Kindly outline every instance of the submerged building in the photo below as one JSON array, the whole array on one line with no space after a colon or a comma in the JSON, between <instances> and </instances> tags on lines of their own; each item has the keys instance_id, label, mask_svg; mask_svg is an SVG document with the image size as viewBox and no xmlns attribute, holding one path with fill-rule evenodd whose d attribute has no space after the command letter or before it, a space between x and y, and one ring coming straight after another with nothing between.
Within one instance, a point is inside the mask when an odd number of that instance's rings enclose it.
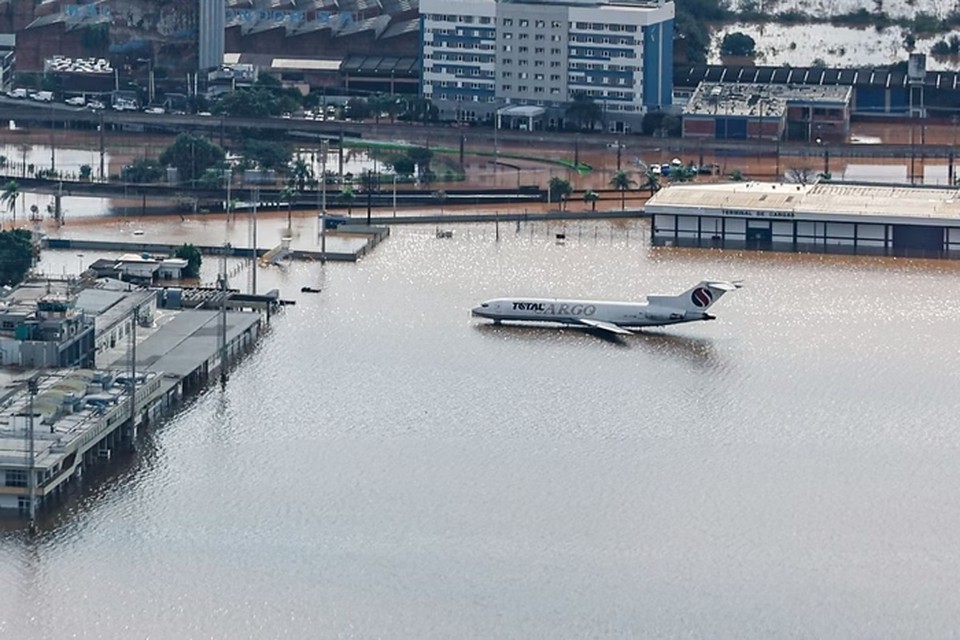
<instances>
[{"instance_id":1,"label":"submerged building","mask_svg":"<svg viewBox=\"0 0 960 640\"><path fill-rule=\"evenodd\" d=\"M810 185L749 182L733 182L707 185L677 185L660 190L645 204L645 210L651 217L652 241L655 245L879 255L949 258L960 258L960 189L952 188L821 182Z\"/></svg>"}]
</instances>

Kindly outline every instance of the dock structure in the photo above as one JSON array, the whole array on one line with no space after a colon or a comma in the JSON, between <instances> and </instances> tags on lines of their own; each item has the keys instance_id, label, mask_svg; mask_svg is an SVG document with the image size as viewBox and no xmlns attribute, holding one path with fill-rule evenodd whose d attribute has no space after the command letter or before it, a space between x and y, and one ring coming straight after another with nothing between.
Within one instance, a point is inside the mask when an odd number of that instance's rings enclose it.
<instances>
[{"instance_id":1,"label":"dock structure","mask_svg":"<svg viewBox=\"0 0 960 640\"><path fill-rule=\"evenodd\" d=\"M809 185L753 182L733 182L721 184L672 186L661 190L648 201L645 212L651 217L651 240L654 245L852 254L947 258L960 258L960 189L955 188L821 182Z\"/></svg>"},{"instance_id":2,"label":"dock structure","mask_svg":"<svg viewBox=\"0 0 960 640\"><path fill-rule=\"evenodd\" d=\"M0 369L0 511L10 509L31 515L57 497L90 466L110 460L116 451L133 450L140 430L176 410L185 398L201 389L254 346L272 309L279 306L279 291L234 302L232 309L186 308L179 303L174 307L156 302L163 290L126 289L122 290L88 289L72 292L67 282L47 285L52 289L61 287L60 297L77 303L92 318L96 339L92 335L82 361L96 361L96 368ZM43 297L38 303L38 313L43 313ZM24 324L32 322L30 314L24 314ZM52 348L58 344L51 335Z\"/></svg>"},{"instance_id":3,"label":"dock structure","mask_svg":"<svg viewBox=\"0 0 960 640\"><path fill-rule=\"evenodd\" d=\"M111 457L113 451L124 439L123 425L129 422L131 397L129 379L123 371L105 371L75 369L57 371L36 376L36 388L31 392L26 380L14 384L13 392L8 391L0 411L0 510L13 509L23 512L35 508L62 491L69 482L82 476L84 468ZM136 387L136 403L143 419L161 414L163 408L162 375L155 373L141 375Z\"/></svg>"}]
</instances>

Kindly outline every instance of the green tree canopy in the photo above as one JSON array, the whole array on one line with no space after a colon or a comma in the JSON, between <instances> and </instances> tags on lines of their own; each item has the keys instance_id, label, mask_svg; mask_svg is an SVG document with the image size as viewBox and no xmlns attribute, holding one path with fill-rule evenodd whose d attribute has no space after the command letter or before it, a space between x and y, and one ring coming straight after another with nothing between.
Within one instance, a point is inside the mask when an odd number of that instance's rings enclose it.
<instances>
[{"instance_id":1,"label":"green tree canopy","mask_svg":"<svg viewBox=\"0 0 960 640\"><path fill-rule=\"evenodd\" d=\"M416 169L415 162L407 155L396 156L392 161L392 165L395 173L401 176L412 176Z\"/></svg>"},{"instance_id":2,"label":"green tree canopy","mask_svg":"<svg viewBox=\"0 0 960 640\"><path fill-rule=\"evenodd\" d=\"M596 203L600 198L599 194L595 191L591 189L586 191L583 195L584 202L591 204L591 211L596 211Z\"/></svg>"},{"instance_id":3,"label":"green tree canopy","mask_svg":"<svg viewBox=\"0 0 960 640\"><path fill-rule=\"evenodd\" d=\"M411 147L406 152L407 156L414 162L421 174L429 173L430 169L430 165L434 154L432 150L426 147Z\"/></svg>"},{"instance_id":4,"label":"green tree canopy","mask_svg":"<svg viewBox=\"0 0 960 640\"><path fill-rule=\"evenodd\" d=\"M578 92L573 95L573 100L567 108L565 114L567 119L575 121L578 129L588 128L592 130L596 122L601 121L603 117L603 112L601 107L595 101L592 96L589 96L582 92Z\"/></svg>"},{"instance_id":5,"label":"green tree canopy","mask_svg":"<svg viewBox=\"0 0 960 640\"><path fill-rule=\"evenodd\" d=\"M22 282L31 267L33 258L33 250L30 231L23 229L16 229L0 232L0 285L15 285Z\"/></svg>"},{"instance_id":6,"label":"green tree canopy","mask_svg":"<svg viewBox=\"0 0 960 640\"><path fill-rule=\"evenodd\" d=\"M550 201L558 203L562 211L566 200L572 192L572 187L569 181L563 178L557 176L550 178L548 187L550 196Z\"/></svg>"},{"instance_id":7,"label":"green tree canopy","mask_svg":"<svg viewBox=\"0 0 960 640\"><path fill-rule=\"evenodd\" d=\"M274 170L284 174L291 161L292 155L291 149L286 143L254 139L245 141L244 148L244 157L261 170Z\"/></svg>"},{"instance_id":8,"label":"green tree canopy","mask_svg":"<svg viewBox=\"0 0 960 640\"><path fill-rule=\"evenodd\" d=\"M187 267L183 272L184 277L195 278L199 277L202 260L202 254L198 248L191 244L184 244L176 249L174 253L174 257L184 259L188 261Z\"/></svg>"},{"instance_id":9,"label":"green tree canopy","mask_svg":"<svg viewBox=\"0 0 960 640\"><path fill-rule=\"evenodd\" d=\"M150 158L136 158L131 165L124 166L121 170L120 176L122 181L136 183L153 183L162 180L164 176L164 169L156 159Z\"/></svg>"},{"instance_id":10,"label":"green tree canopy","mask_svg":"<svg viewBox=\"0 0 960 640\"><path fill-rule=\"evenodd\" d=\"M20 194L19 183L14 180L9 180L4 186L2 193L0 193L0 204L4 205L13 215L15 221L16 211L16 204Z\"/></svg>"},{"instance_id":11,"label":"green tree canopy","mask_svg":"<svg viewBox=\"0 0 960 640\"><path fill-rule=\"evenodd\" d=\"M755 55L756 41L749 35L741 32L727 33L722 40L720 50L722 55L741 56L751 56Z\"/></svg>"},{"instance_id":12,"label":"green tree canopy","mask_svg":"<svg viewBox=\"0 0 960 640\"><path fill-rule=\"evenodd\" d=\"M272 91L260 88L242 89L225 94L212 108L213 113L236 117L260 118L279 115L282 109L280 101Z\"/></svg>"},{"instance_id":13,"label":"green tree canopy","mask_svg":"<svg viewBox=\"0 0 960 640\"><path fill-rule=\"evenodd\" d=\"M610 186L620 191L621 193L621 208L625 209L625 192L631 188L635 183L631 178L629 173L621 170L616 173L610 181Z\"/></svg>"},{"instance_id":14,"label":"green tree canopy","mask_svg":"<svg viewBox=\"0 0 960 640\"><path fill-rule=\"evenodd\" d=\"M179 181L195 183L208 169L219 166L225 161L225 153L220 147L201 136L197 136L187 133L180 133L172 144L161 155L159 159L162 165L175 167L178 171Z\"/></svg>"}]
</instances>

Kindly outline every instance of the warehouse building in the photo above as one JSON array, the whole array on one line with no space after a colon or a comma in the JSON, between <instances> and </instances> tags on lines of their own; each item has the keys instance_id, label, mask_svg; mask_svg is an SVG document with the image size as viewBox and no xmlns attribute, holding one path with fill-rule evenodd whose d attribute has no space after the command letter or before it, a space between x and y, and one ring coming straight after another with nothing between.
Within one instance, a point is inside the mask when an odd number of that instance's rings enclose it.
<instances>
[{"instance_id":1,"label":"warehouse building","mask_svg":"<svg viewBox=\"0 0 960 640\"><path fill-rule=\"evenodd\" d=\"M662 189L647 202L645 209L652 221L652 241L654 245L702 247L946 258L960 258L960 189L841 183L821 183L809 185L749 182L732 182L712 185L678 185Z\"/></svg>"}]
</instances>

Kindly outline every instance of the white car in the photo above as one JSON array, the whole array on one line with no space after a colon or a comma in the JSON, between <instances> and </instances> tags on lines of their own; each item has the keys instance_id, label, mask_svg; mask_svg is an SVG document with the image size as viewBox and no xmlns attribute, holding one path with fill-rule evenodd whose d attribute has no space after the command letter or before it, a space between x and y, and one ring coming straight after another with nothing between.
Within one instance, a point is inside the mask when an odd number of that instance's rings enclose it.
<instances>
[{"instance_id":1,"label":"white car","mask_svg":"<svg viewBox=\"0 0 960 640\"><path fill-rule=\"evenodd\" d=\"M165 112L164 108L160 107L149 107L144 109L144 113L151 114L164 114Z\"/></svg>"},{"instance_id":2,"label":"white car","mask_svg":"<svg viewBox=\"0 0 960 640\"><path fill-rule=\"evenodd\" d=\"M84 106L86 103L86 99L81 96L77 96L66 99L65 102L66 104L74 106Z\"/></svg>"}]
</instances>

